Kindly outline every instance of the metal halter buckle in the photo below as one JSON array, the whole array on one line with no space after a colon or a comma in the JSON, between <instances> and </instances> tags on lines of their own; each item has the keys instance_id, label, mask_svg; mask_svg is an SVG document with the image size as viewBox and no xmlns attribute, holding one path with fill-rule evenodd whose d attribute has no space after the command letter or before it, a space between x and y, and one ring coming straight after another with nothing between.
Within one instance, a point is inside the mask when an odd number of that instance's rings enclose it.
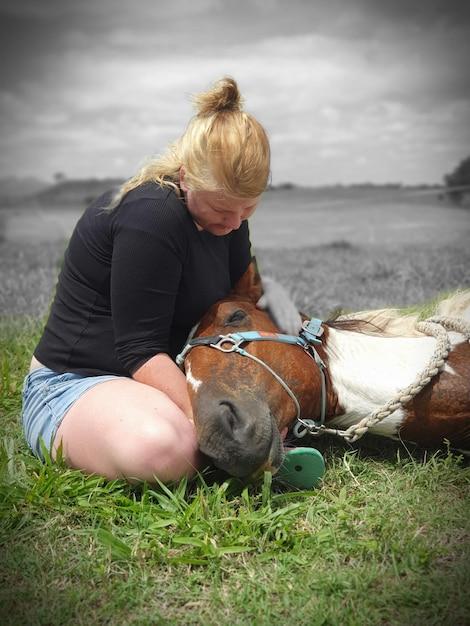
<instances>
[{"instance_id":1,"label":"metal halter buckle","mask_svg":"<svg viewBox=\"0 0 470 626\"><path fill-rule=\"evenodd\" d=\"M307 433L311 436L316 437L321 436L324 432L326 427L323 423L319 423L311 419L297 418L297 421L292 430L294 436L299 439L304 437Z\"/></svg>"},{"instance_id":2,"label":"metal halter buckle","mask_svg":"<svg viewBox=\"0 0 470 626\"><path fill-rule=\"evenodd\" d=\"M239 348L241 343L243 343L243 339L234 339L230 333L229 335L222 335L216 343L210 343L209 346L215 348L222 352L226 353L230 353L235 351ZM227 348L222 347L227 343L231 346Z\"/></svg>"}]
</instances>

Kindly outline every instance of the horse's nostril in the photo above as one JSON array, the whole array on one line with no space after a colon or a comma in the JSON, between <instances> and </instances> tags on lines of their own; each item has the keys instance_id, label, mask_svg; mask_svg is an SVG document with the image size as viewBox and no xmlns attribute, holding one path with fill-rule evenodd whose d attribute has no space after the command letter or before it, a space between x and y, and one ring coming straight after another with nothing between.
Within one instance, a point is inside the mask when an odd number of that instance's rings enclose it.
<instances>
[{"instance_id":1,"label":"horse's nostril","mask_svg":"<svg viewBox=\"0 0 470 626\"><path fill-rule=\"evenodd\" d=\"M221 417L222 417L230 428L232 431L236 427L237 417L237 413L235 407L231 402L227 401L221 401L220 404Z\"/></svg>"},{"instance_id":2,"label":"horse's nostril","mask_svg":"<svg viewBox=\"0 0 470 626\"><path fill-rule=\"evenodd\" d=\"M225 420L231 431L235 430L237 423L237 415L236 410L234 406L231 402L226 401L222 401L220 404L222 408L222 416Z\"/></svg>"},{"instance_id":3,"label":"horse's nostril","mask_svg":"<svg viewBox=\"0 0 470 626\"><path fill-rule=\"evenodd\" d=\"M269 467L277 469L282 462L282 447L277 426L267 406L251 399L238 399L228 394L224 397L215 399L205 407L206 427L200 429L198 434L200 448L202 452L212 459L215 466L220 468L235 476L245 477L250 476L268 463Z\"/></svg>"},{"instance_id":4,"label":"horse's nostril","mask_svg":"<svg viewBox=\"0 0 470 626\"><path fill-rule=\"evenodd\" d=\"M250 429L249 421L244 417L233 403L229 401L220 401L220 416L223 426L230 437L234 437L236 434L236 439L242 438L248 434L246 431Z\"/></svg>"}]
</instances>

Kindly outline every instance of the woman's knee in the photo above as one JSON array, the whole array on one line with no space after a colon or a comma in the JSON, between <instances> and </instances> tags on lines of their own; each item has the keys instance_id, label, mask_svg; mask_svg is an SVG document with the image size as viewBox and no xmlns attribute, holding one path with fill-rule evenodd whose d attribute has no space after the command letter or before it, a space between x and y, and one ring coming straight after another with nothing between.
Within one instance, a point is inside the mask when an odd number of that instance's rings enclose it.
<instances>
[{"instance_id":1,"label":"woman's knee","mask_svg":"<svg viewBox=\"0 0 470 626\"><path fill-rule=\"evenodd\" d=\"M112 479L123 477L133 481L145 480L150 481L156 477L165 482L193 475L201 464L194 426L177 406L161 392L129 380L118 380L95 386L77 400L65 416L56 434L54 449L62 442L65 460L70 466L91 473L97 473Z\"/></svg>"},{"instance_id":2,"label":"woman's knee","mask_svg":"<svg viewBox=\"0 0 470 626\"><path fill-rule=\"evenodd\" d=\"M190 477L194 475L200 467L200 454L194 427L182 413L179 417L162 417L150 420L145 418L140 420L140 427L136 428L132 437L126 441L120 452L120 461L121 469L119 473L129 479L153 481L157 478L163 482L178 480L185 476Z\"/></svg>"}]
</instances>

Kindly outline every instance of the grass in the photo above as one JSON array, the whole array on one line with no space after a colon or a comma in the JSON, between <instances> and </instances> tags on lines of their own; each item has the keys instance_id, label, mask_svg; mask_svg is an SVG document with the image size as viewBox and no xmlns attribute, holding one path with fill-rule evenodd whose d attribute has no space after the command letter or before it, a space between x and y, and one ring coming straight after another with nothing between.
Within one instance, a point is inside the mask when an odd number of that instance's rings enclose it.
<instances>
[{"instance_id":1,"label":"grass","mask_svg":"<svg viewBox=\"0 0 470 626\"><path fill-rule=\"evenodd\" d=\"M260 250L257 255L261 272L274 273L291 291L300 309L325 319L332 311L343 310L354 311L387 307L407 307L428 301L457 288L470 286L470 248L467 243L456 243L453 247L436 245L417 245L409 246L397 245L390 249L370 245L358 246L345 241L338 241L328 245L290 250L277 251L272 249Z\"/></svg>"},{"instance_id":2,"label":"grass","mask_svg":"<svg viewBox=\"0 0 470 626\"><path fill-rule=\"evenodd\" d=\"M266 474L259 484L248 485L207 472L191 484L130 486L120 481L109 482L68 469L61 462L40 464L28 451L19 424L22 379L39 333L60 257L60 247L21 252L13 249L2 271L8 277L9 295L4 297L0 330L0 617L1 625L40 624L191 624L320 625L463 625L470 622L470 548L469 495L470 469L466 460L445 450L433 453L367 438L352 446L328 438L312 442L324 453L327 469L321 488L311 492L287 492ZM260 251L262 267L272 270L293 287L299 306L324 313L340 305L359 308L411 303L435 296L437 291L470 284L469 253L466 249L396 250L377 256L367 249L340 243L333 246L295 251Z\"/></svg>"}]
</instances>

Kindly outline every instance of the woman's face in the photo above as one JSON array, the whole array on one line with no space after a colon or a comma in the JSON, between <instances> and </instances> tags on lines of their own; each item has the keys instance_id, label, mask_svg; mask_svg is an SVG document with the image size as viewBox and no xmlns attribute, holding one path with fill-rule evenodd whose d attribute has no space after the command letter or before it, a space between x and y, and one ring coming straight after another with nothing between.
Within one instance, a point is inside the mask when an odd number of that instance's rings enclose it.
<instances>
[{"instance_id":1,"label":"woman's face","mask_svg":"<svg viewBox=\"0 0 470 626\"><path fill-rule=\"evenodd\" d=\"M195 191L187 188L184 182L184 176L182 176L180 181L181 187L184 192L187 208L199 230L205 230L214 235L221 236L226 235L240 227L242 221L248 219L254 212L261 197L251 198L238 198L227 195L219 191Z\"/></svg>"}]
</instances>

